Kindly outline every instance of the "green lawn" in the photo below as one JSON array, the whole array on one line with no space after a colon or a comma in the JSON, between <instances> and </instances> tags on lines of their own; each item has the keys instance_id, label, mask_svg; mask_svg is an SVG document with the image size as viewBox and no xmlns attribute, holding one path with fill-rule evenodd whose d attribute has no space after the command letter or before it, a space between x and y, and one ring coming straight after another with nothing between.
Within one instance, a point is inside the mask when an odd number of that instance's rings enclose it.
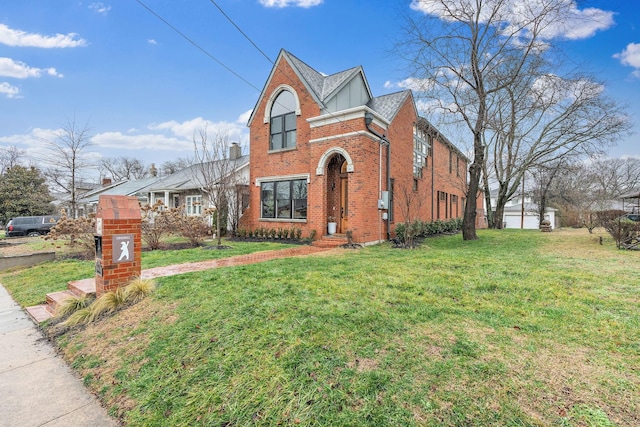
<instances>
[{"instance_id":1,"label":"green lawn","mask_svg":"<svg viewBox=\"0 0 640 427\"><path fill-rule=\"evenodd\" d=\"M141 303L87 327L72 330L57 338L66 358L104 402L126 425L209 426L297 425L306 426L465 426L470 425L557 426L640 426L640 253L618 251L605 235L603 246L584 229L546 233L516 230L480 231L478 241L463 242L459 235L427 239L418 250L396 250L385 244L337 254L276 260L261 264L213 270L159 279L157 292ZM51 266L37 274L24 271L30 288L52 273ZM23 303L14 285L6 287Z\"/></svg>"},{"instance_id":2,"label":"green lawn","mask_svg":"<svg viewBox=\"0 0 640 427\"><path fill-rule=\"evenodd\" d=\"M83 261L72 259L61 259L53 262L35 266L29 269L0 273L0 281L11 293L16 300L24 307L45 303L45 294L66 289L69 281L93 277L95 273L95 261ZM206 246L189 249L156 251L142 251L142 269L157 267L188 262L194 262L245 254L254 252L286 248L293 246L289 244L266 242L251 243L223 241L224 245L229 246L229 249L219 250ZM41 250L55 250L51 243L35 237L24 242L32 253Z\"/></svg>"}]
</instances>

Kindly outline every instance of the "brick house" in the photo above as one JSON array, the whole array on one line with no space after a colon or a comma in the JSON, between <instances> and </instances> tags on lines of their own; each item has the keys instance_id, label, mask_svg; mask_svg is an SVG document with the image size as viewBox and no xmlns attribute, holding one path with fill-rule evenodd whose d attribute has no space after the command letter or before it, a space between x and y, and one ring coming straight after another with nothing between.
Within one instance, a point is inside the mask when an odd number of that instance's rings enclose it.
<instances>
[{"instance_id":1,"label":"brick house","mask_svg":"<svg viewBox=\"0 0 640 427\"><path fill-rule=\"evenodd\" d=\"M408 90L377 97L372 95L362 67L356 67L328 76L321 74L288 52L281 50L248 122L250 130L250 204L242 219L242 226L246 228L282 228L301 227L304 236L315 230L318 237L326 235L328 222L335 222L337 235L351 230L354 242L365 244L381 242L393 235L396 223L416 219L429 220L459 218L463 216L468 158L424 119L418 116L412 92ZM478 200L479 216L483 216L481 196Z\"/></svg>"}]
</instances>

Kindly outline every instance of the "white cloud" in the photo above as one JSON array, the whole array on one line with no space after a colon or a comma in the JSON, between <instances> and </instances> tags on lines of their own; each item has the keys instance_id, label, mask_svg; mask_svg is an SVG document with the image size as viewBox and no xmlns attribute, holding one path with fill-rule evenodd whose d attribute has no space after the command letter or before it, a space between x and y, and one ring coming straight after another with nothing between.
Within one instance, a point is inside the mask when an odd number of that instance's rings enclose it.
<instances>
[{"instance_id":1,"label":"white cloud","mask_svg":"<svg viewBox=\"0 0 640 427\"><path fill-rule=\"evenodd\" d=\"M48 68L44 69L31 67L24 63L19 61L14 61L12 58L0 57L0 76L23 79L28 78L38 78L44 73L57 77L63 77L63 75L58 73L55 68Z\"/></svg>"},{"instance_id":2,"label":"white cloud","mask_svg":"<svg viewBox=\"0 0 640 427\"><path fill-rule=\"evenodd\" d=\"M547 12L548 22L544 23L544 29L541 35L542 39L547 40L558 38L572 39L572 40L588 38L594 35L597 31L609 29L614 23L614 12L593 8L587 8L580 10L575 0L562 0L562 9L552 12ZM501 7L503 19L497 19L491 12L499 0L491 0L483 2L485 6L480 12L480 21L485 23L490 19L507 25L505 32L517 28L525 28L521 35L526 36L528 31L527 16L533 14L538 16L549 2L548 0L506 0ZM451 10L454 16L459 16L463 11L467 12L467 0L412 0L411 9L449 21L453 21Z\"/></svg>"},{"instance_id":3,"label":"white cloud","mask_svg":"<svg viewBox=\"0 0 640 427\"><path fill-rule=\"evenodd\" d=\"M147 42L152 45L156 45L158 44L156 40L154 39L148 39Z\"/></svg>"},{"instance_id":4,"label":"white cloud","mask_svg":"<svg viewBox=\"0 0 640 427\"><path fill-rule=\"evenodd\" d=\"M4 95L8 98L18 98L19 96L19 90L17 87L13 86L6 82L0 82L0 94Z\"/></svg>"},{"instance_id":5,"label":"white cloud","mask_svg":"<svg viewBox=\"0 0 640 427\"><path fill-rule=\"evenodd\" d=\"M414 91L425 91L433 86L433 82L429 79L425 79L413 78L411 77L404 80L397 82L386 81L383 86L388 89L398 88L401 89L410 89Z\"/></svg>"},{"instance_id":6,"label":"white cloud","mask_svg":"<svg viewBox=\"0 0 640 427\"><path fill-rule=\"evenodd\" d=\"M249 110L239 116L237 121L238 123L243 125L245 127L248 122L250 117L253 112L253 109L252 109L250 110Z\"/></svg>"},{"instance_id":7,"label":"white cloud","mask_svg":"<svg viewBox=\"0 0 640 427\"><path fill-rule=\"evenodd\" d=\"M106 14L111 10L111 6L105 5L105 4L101 2L97 2L89 5L89 9L93 10L98 13L102 14Z\"/></svg>"},{"instance_id":8,"label":"white cloud","mask_svg":"<svg viewBox=\"0 0 640 427\"><path fill-rule=\"evenodd\" d=\"M131 128L124 131L116 130L109 130L94 134L90 140L92 144L90 150L83 154L91 158L106 157L134 156L145 162L160 162L179 157L189 157L194 153L193 134L206 126L208 136L214 138L218 135L225 135L230 142L240 142L243 146L248 140L248 131L242 119L248 113L243 113L239 118L239 122L210 122L200 117L181 122L171 121L150 125L144 130ZM28 158L36 162L43 162L47 152L47 141L55 141L60 133L64 133L62 129L50 129L34 128L29 133L0 137L0 146L15 146L25 151ZM3 86L0 82L0 94Z\"/></svg>"},{"instance_id":9,"label":"white cloud","mask_svg":"<svg viewBox=\"0 0 640 427\"><path fill-rule=\"evenodd\" d=\"M57 34L53 36L46 36L34 33L28 33L24 31L12 29L3 24L0 24L0 44L16 47L28 47L51 48L64 48L86 46L87 42L83 38L78 38L78 34L73 33L65 34Z\"/></svg>"},{"instance_id":10,"label":"white cloud","mask_svg":"<svg viewBox=\"0 0 640 427\"><path fill-rule=\"evenodd\" d=\"M125 135L120 132L103 132L92 137L91 141L96 148L124 150L134 150L173 151L193 150L192 141L158 134L147 134L133 135L131 134Z\"/></svg>"},{"instance_id":11,"label":"white cloud","mask_svg":"<svg viewBox=\"0 0 640 427\"><path fill-rule=\"evenodd\" d=\"M614 55L613 57L620 60L621 64L626 66L630 66L635 69L633 75L640 78L640 43L629 43L624 50L620 53Z\"/></svg>"},{"instance_id":12,"label":"white cloud","mask_svg":"<svg viewBox=\"0 0 640 427\"><path fill-rule=\"evenodd\" d=\"M18 134L2 137L0 137L0 144L7 146L14 146L25 152L25 157L30 160L39 163L43 161L43 154L47 152L47 141L53 141L56 137L56 132L60 132L59 128L58 130L35 128L28 133L24 134Z\"/></svg>"},{"instance_id":13,"label":"white cloud","mask_svg":"<svg viewBox=\"0 0 640 427\"><path fill-rule=\"evenodd\" d=\"M590 38L598 31L602 31L607 29L614 25L613 12L594 8L579 9L574 1L570 1L566 16L558 21L549 24L542 34L542 38L548 40L556 38L563 38L571 40L576 40Z\"/></svg>"},{"instance_id":14,"label":"white cloud","mask_svg":"<svg viewBox=\"0 0 640 427\"><path fill-rule=\"evenodd\" d=\"M297 7L308 8L312 7L317 6L323 3L323 0L259 0L260 4L266 7L271 7L282 8L292 6Z\"/></svg>"},{"instance_id":15,"label":"white cloud","mask_svg":"<svg viewBox=\"0 0 640 427\"><path fill-rule=\"evenodd\" d=\"M596 82L591 81L587 79L571 80L567 80L552 74L548 74L539 77L533 84L531 90L531 95L539 102L548 106L565 102L575 102L579 100L583 101L597 97L605 90L604 86Z\"/></svg>"},{"instance_id":16,"label":"white cloud","mask_svg":"<svg viewBox=\"0 0 640 427\"><path fill-rule=\"evenodd\" d=\"M238 121L234 123L224 121L220 122L211 122L201 117L182 122L173 121L169 121L158 124L153 124L148 127L151 130L168 131L171 135L188 140L193 148L192 143L194 137L200 131L206 129L207 133L209 137L214 137L218 135L226 136L231 141L238 141L244 138L246 133L246 122L242 123Z\"/></svg>"}]
</instances>

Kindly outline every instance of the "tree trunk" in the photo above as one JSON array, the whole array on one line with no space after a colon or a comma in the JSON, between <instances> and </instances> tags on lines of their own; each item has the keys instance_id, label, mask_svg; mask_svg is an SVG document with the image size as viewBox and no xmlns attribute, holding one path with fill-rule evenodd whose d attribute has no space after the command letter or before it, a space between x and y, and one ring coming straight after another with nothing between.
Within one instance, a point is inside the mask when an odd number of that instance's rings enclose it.
<instances>
[{"instance_id":1,"label":"tree trunk","mask_svg":"<svg viewBox=\"0 0 640 427\"><path fill-rule=\"evenodd\" d=\"M488 226L490 228L495 228L495 217L493 211L492 212L491 195L490 188L488 180L488 174L486 168L486 164L484 165L482 176L486 209L485 215L486 214ZM486 159L486 153L485 156Z\"/></svg>"},{"instance_id":2,"label":"tree trunk","mask_svg":"<svg viewBox=\"0 0 640 427\"><path fill-rule=\"evenodd\" d=\"M493 228L496 229L503 229L504 223L504 204L501 204L497 203L496 205L496 209L494 217L494 224Z\"/></svg>"},{"instance_id":3,"label":"tree trunk","mask_svg":"<svg viewBox=\"0 0 640 427\"><path fill-rule=\"evenodd\" d=\"M504 217L504 210L505 206L508 201L507 196L508 188L508 184L501 182L498 188L498 194L496 200L496 212L495 210L493 229L503 229Z\"/></svg>"},{"instance_id":4,"label":"tree trunk","mask_svg":"<svg viewBox=\"0 0 640 427\"><path fill-rule=\"evenodd\" d=\"M221 210L216 207L216 225L217 241L217 245L221 247L221 218L220 211Z\"/></svg>"},{"instance_id":5,"label":"tree trunk","mask_svg":"<svg viewBox=\"0 0 640 427\"><path fill-rule=\"evenodd\" d=\"M474 132L474 160L469 169L470 180L468 188L467 201L465 208L462 228L463 240L477 240L476 225L476 217L477 215L476 202L484 159L484 150L482 146L481 136L480 132Z\"/></svg>"}]
</instances>

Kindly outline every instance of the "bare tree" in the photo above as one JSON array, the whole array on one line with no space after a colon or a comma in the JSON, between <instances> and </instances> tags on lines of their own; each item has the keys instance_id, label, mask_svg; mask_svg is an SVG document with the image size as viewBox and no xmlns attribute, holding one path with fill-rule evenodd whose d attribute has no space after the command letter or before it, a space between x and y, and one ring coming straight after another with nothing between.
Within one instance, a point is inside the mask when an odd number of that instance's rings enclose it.
<instances>
[{"instance_id":1,"label":"bare tree","mask_svg":"<svg viewBox=\"0 0 640 427\"><path fill-rule=\"evenodd\" d=\"M636 190L640 189L640 159L634 158L600 158L591 162L587 167L593 188L594 196L598 204L597 208L601 210L610 209L607 203L623 194L632 192Z\"/></svg>"},{"instance_id":2,"label":"bare tree","mask_svg":"<svg viewBox=\"0 0 640 427\"><path fill-rule=\"evenodd\" d=\"M14 146L10 146L6 147L0 147L0 175L2 175L9 169L20 164L22 159L25 155L24 149L23 151Z\"/></svg>"},{"instance_id":3,"label":"bare tree","mask_svg":"<svg viewBox=\"0 0 640 427\"><path fill-rule=\"evenodd\" d=\"M404 236L397 236L402 240L402 244L406 247L413 248L414 244L414 238L419 230L415 230L416 222L420 217L420 213L422 209L422 203L426 199L425 195L413 188L409 188L409 185L402 185L398 191L398 201L397 205L404 219Z\"/></svg>"},{"instance_id":4,"label":"bare tree","mask_svg":"<svg viewBox=\"0 0 640 427\"><path fill-rule=\"evenodd\" d=\"M81 127L76 124L75 116L66 122L62 129L56 132L54 139L45 141L49 150L49 154L45 160L49 166L45 171L45 175L53 185L59 188L70 195L69 210L69 216L72 218L77 218L77 185L80 179L82 171L92 165L91 161L86 155L86 149L92 145L90 138L88 124Z\"/></svg>"},{"instance_id":5,"label":"bare tree","mask_svg":"<svg viewBox=\"0 0 640 427\"><path fill-rule=\"evenodd\" d=\"M475 200L480 188L480 182L483 168L486 172L487 143L490 138L486 133L489 128L495 101L501 97L511 88L516 99L520 92L516 90L531 70L546 62L553 52L551 41L566 29L567 18L575 6L573 0L533 0L525 2L516 2L509 0L413 0L412 9L422 13L419 18L411 19L407 27L407 36L398 50L409 63L414 75L413 82L434 101L439 112L460 122L470 131L473 139L473 160L469 167L469 183L463 223L463 239L468 240L477 239L475 221L477 212ZM547 142L551 139L550 135L541 139Z\"/></svg>"},{"instance_id":6,"label":"bare tree","mask_svg":"<svg viewBox=\"0 0 640 427\"><path fill-rule=\"evenodd\" d=\"M490 107L491 114L485 134L488 139L486 146L487 156L492 159L492 177L499 184L493 226L501 228L504 206L516 192L526 172L535 168L545 177L553 179L557 169L572 158L584 158L602 154L605 149L629 130L630 123L622 107L603 95L603 86L582 76L560 78L553 75L543 75L533 72L514 84L495 94ZM491 174L487 170L489 162L485 162L485 176ZM491 191L485 186L485 192Z\"/></svg>"},{"instance_id":7,"label":"bare tree","mask_svg":"<svg viewBox=\"0 0 640 427\"><path fill-rule=\"evenodd\" d=\"M545 219L546 210L549 205L550 190L553 183L557 176L561 174L565 169L565 163L564 159L560 159L553 162L549 162L541 165L531 171L534 183L531 194L532 194L532 201L537 205L536 212L538 217L539 225L540 227Z\"/></svg>"},{"instance_id":8,"label":"bare tree","mask_svg":"<svg viewBox=\"0 0 640 427\"><path fill-rule=\"evenodd\" d=\"M239 173L239 168L245 164L246 160L241 155L240 145L229 143L226 135L218 134L212 138L208 136L206 127L197 132L193 139L196 163L194 167L195 173L195 178L207 200L206 207L212 208L215 216L217 244L221 246L222 223L225 216L229 214L233 206L238 206L238 199L243 197L239 193L239 189L244 188L247 184Z\"/></svg>"},{"instance_id":9,"label":"bare tree","mask_svg":"<svg viewBox=\"0 0 640 427\"><path fill-rule=\"evenodd\" d=\"M177 158L177 159L169 161L164 162L161 166L160 171L162 176L170 175L180 170L185 169L194 164L194 160L187 158Z\"/></svg>"},{"instance_id":10,"label":"bare tree","mask_svg":"<svg viewBox=\"0 0 640 427\"><path fill-rule=\"evenodd\" d=\"M542 165L531 170L534 179L533 194L536 204L541 194L541 186L546 182L550 182L547 189L543 203L561 210L563 225L574 226L585 225L591 230L599 224L598 213L616 210L619 196L636 190L640 184L640 160L632 158L598 158L585 161L581 160L570 162L566 159L550 164ZM549 180L551 174L553 179Z\"/></svg>"},{"instance_id":11,"label":"bare tree","mask_svg":"<svg viewBox=\"0 0 640 427\"><path fill-rule=\"evenodd\" d=\"M105 158L100 161L100 168L110 175L114 181L118 181L138 179L146 177L148 173L146 166L138 159L127 157L118 157L116 158Z\"/></svg>"}]
</instances>

